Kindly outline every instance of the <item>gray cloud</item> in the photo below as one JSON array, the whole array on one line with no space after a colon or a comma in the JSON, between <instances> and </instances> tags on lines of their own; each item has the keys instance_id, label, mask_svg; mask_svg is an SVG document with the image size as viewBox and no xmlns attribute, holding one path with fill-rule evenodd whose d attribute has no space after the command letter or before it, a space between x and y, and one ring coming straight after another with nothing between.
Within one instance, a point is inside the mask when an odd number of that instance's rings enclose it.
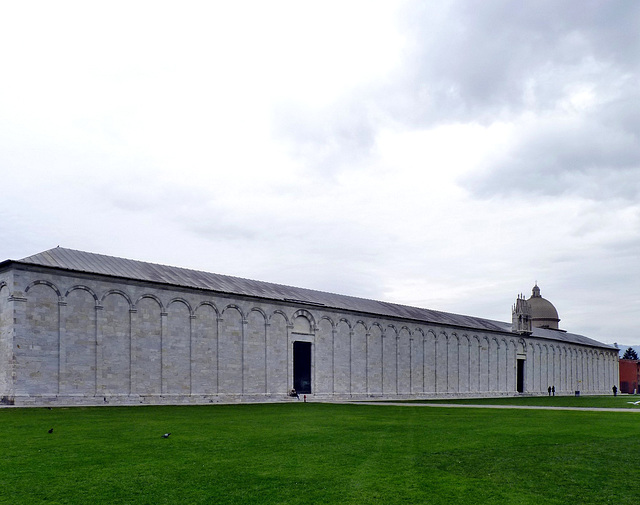
<instances>
[{"instance_id":1,"label":"gray cloud","mask_svg":"<svg viewBox=\"0 0 640 505\"><path fill-rule=\"evenodd\" d=\"M485 170L471 174L459 182L477 196L484 197L514 194L547 195L573 194L596 200L619 198L636 202L640 196L640 144L637 136L618 128L609 128L602 124L585 122L564 122L559 120L548 124L538 124L533 128L521 132L515 145L487 163Z\"/></svg>"},{"instance_id":2,"label":"gray cloud","mask_svg":"<svg viewBox=\"0 0 640 505\"><path fill-rule=\"evenodd\" d=\"M566 187L585 190L590 196L597 197L591 188L605 170L619 170L601 196L637 197L637 183L623 188L618 182L638 165L639 95L637 90L640 60L640 3L627 1L613 2L590 1L517 3L506 1L482 2L482 8L473 3L456 1L443 4L409 3L398 21L406 41L399 68L392 78L374 83L365 83L319 111L294 103L281 103L274 111L275 134L287 140L295 154L309 166L326 172L341 166L359 162L374 154L375 133L381 126L394 125L406 128L420 129L458 122L492 123L497 121L514 122L524 113L546 115L567 107L582 107L571 102L575 94L586 93L594 103L584 105L592 109L567 111L565 116L578 118L575 124L538 124L536 132L523 131L514 146L483 171L462 183L472 192L485 196L497 188L504 188L503 194L533 181L534 192L556 194Z\"/></svg>"},{"instance_id":3,"label":"gray cloud","mask_svg":"<svg viewBox=\"0 0 640 505\"><path fill-rule=\"evenodd\" d=\"M516 3L504 1L491 1L482 3L482 8L467 2L451 2L443 12L434 12L430 9L414 8L407 13L405 24L412 51L407 55L406 82L413 82L413 100L408 105L416 109L409 117L423 124L438 121L466 120L470 119L492 121L505 115L518 114L524 110L554 108L557 101L563 97L567 85L589 81L604 85L629 72L637 72L638 64L640 5L633 2L554 2Z\"/></svg>"},{"instance_id":4,"label":"gray cloud","mask_svg":"<svg viewBox=\"0 0 640 505\"><path fill-rule=\"evenodd\" d=\"M529 126L519 126L512 145L486 162L483 168L459 182L478 197L523 193L543 195L578 194L592 199L621 198L633 201L640 196L640 94L638 90L640 57L640 5L635 2L541 2L531 3L493 2L483 3L483 9L470 10L470 5L453 2L435 23L428 12L412 16L408 26L415 39L417 57L413 72L415 101L411 104L416 112L410 115L417 126L443 121L516 121L523 112L539 114L540 119ZM582 90L588 95L584 105L571 100Z\"/></svg>"}]
</instances>

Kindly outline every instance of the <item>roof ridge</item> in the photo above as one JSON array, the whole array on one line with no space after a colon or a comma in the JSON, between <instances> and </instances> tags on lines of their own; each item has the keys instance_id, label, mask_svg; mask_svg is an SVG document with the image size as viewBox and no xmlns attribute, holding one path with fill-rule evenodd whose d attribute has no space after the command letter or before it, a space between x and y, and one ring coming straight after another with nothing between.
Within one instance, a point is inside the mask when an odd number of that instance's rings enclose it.
<instances>
[{"instance_id":1,"label":"roof ridge","mask_svg":"<svg viewBox=\"0 0 640 505\"><path fill-rule=\"evenodd\" d=\"M259 283L259 284L283 287L320 294L331 295L364 301L385 304L412 309L417 309L427 311L445 316L458 316L504 324L502 321L476 316L462 314L401 303L385 301L379 299L339 293L334 291L324 291L319 289L303 287L269 281L265 281L243 277L230 275L184 267L176 266L160 263L133 259L120 256L113 256L99 253L57 246L18 261L26 261L32 258L58 250L63 251L77 253L94 257L99 257L105 259L115 259L128 262L159 267L174 270L225 277L231 279Z\"/></svg>"},{"instance_id":2,"label":"roof ridge","mask_svg":"<svg viewBox=\"0 0 640 505\"><path fill-rule=\"evenodd\" d=\"M511 323L474 316L454 313L368 298L245 278L193 269L78 250L59 246L16 261L9 260L3 263L19 263L126 279L256 298L322 306L329 310L343 310L378 316L418 321L427 324L443 324L457 328L504 333L510 333ZM582 340L590 340L608 348L607 345L577 334L566 333L567 337L573 337L577 344ZM558 339L555 335L548 335L541 331L539 337Z\"/></svg>"},{"instance_id":3,"label":"roof ridge","mask_svg":"<svg viewBox=\"0 0 640 505\"><path fill-rule=\"evenodd\" d=\"M245 281L297 289L323 294L329 294L339 296L346 296L355 299L385 303L393 303L391 302L384 302L371 298L360 297L353 295L346 295L331 291L324 291L319 289L302 287L298 286L270 281L265 281L227 274L220 273L186 267L170 265L162 263L134 259L120 256L114 256L87 251L57 246L20 260L17 262L27 262L32 258L57 250L72 252L107 259L115 259L123 261L171 269L176 269L188 272L199 273L220 276ZM408 304L404 306L411 307Z\"/></svg>"}]
</instances>

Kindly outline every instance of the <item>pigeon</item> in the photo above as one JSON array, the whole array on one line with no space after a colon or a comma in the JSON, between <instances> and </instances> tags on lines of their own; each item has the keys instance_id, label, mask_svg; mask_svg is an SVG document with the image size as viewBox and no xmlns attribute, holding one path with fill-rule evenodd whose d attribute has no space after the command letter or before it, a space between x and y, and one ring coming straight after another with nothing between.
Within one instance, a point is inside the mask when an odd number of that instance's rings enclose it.
<instances>
[{"instance_id":1,"label":"pigeon","mask_svg":"<svg viewBox=\"0 0 640 505\"><path fill-rule=\"evenodd\" d=\"M166 433L162 435L162 438L170 438L168 437L172 434L170 432L168 433Z\"/></svg>"},{"instance_id":2,"label":"pigeon","mask_svg":"<svg viewBox=\"0 0 640 505\"><path fill-rule=\"evenodd\" d=\"M49 435L50 434L53 433L54 429L52 428L48 430Z\"/></svg>"}]
</instances>

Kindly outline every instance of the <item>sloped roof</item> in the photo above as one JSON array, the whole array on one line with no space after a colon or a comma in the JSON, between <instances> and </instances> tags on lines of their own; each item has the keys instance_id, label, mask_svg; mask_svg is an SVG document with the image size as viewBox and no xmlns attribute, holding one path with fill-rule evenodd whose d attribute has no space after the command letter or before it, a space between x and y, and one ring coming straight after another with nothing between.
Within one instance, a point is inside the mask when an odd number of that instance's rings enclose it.
<instances>
[{"instance_id":1,"label":"sloped roof","mask_svg":"<svg viewBox=\"0 0 640 505\"><path fill-rule=\"evenodd\" d=\"M331 309L345 310L381 316L413 320L425 323L436 323L471 329L511 333L511 323L503 322L367 299L277 284L182 268L162 265L57 247L19 260L10 260L0 263L0 267L10 263L48 267L75 272L80 272L217 292L222 293L298 303ZM532 336L553 340L606 348L612 347L580 335L544 329L535 328Z\"/></svg>"}]
</instances>

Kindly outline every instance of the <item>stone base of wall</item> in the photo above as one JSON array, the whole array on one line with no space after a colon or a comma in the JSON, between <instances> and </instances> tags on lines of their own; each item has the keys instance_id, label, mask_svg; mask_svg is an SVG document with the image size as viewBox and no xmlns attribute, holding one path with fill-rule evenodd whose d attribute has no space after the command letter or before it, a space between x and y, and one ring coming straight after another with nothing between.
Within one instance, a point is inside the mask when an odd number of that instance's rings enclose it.
<instances>
[{"instance_id":1,"label":"stone base of wall","mask_svg":"<svg viewBox=\"0 0 640 505\"><path fill-rule=\"evenodd\" d=\"M32 407L103 406L162 405L195 405L220 404L256 403L304 401L304 395L300 395L300 399L281 394L235 395L228 394L210 395L106 395L96 396L74 395L20 395L13 397L1 397L0 406ZM547 393L514 393L487 392L483 393L442 393L385 395L361 394L326 394L320 395L308 394L306 399L310 402L388 401L412 401L442 399L458 399L491 398L529 396L547 396ZM608 394L602 392L585 393L597 395Z\"/></svg>"},{"instance_id":2,"label":"stone base of wall","mask_svg":"<svg viewBox=\"0 0 640 505\"><path fill-rule=\"evenodd\" d=\"M198 405L222 403L227 404L231 403L272 402L287 400L287 395L105 395L98 396L72 395L21 395L10 398L5 404L21 407L35 406L108 406L143 405Z\"/></svg>"}]
</instances>

